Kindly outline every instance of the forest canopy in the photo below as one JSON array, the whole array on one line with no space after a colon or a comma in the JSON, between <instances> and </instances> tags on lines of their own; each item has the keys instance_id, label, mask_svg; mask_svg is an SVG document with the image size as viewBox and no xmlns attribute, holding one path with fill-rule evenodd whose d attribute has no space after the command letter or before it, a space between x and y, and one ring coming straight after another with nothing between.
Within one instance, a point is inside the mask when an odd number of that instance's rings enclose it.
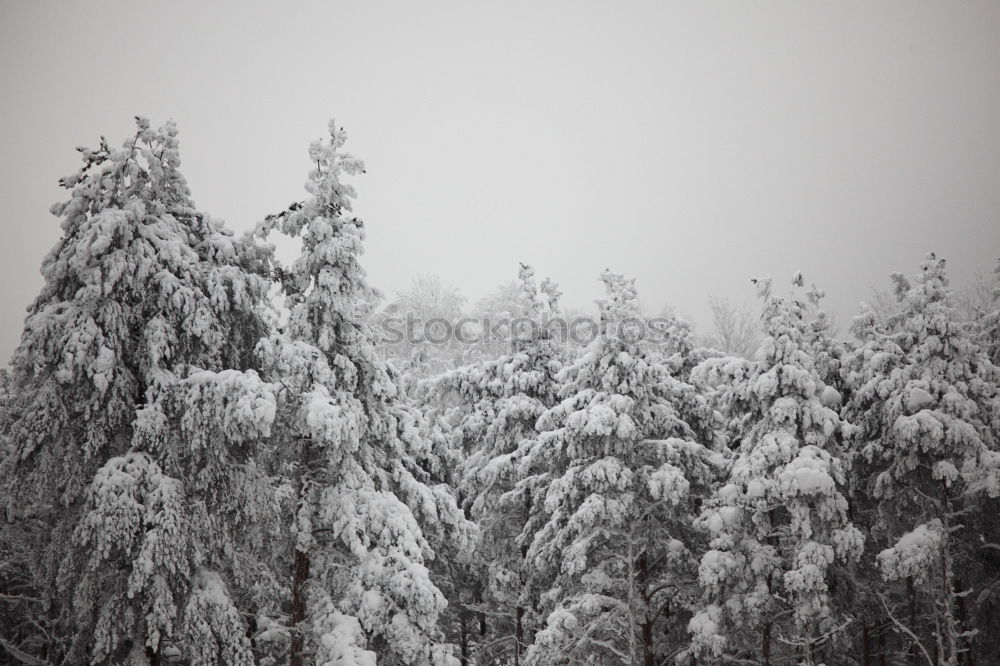
<instances>
[{"instance_id":1,"label":"forest canopy","mask_svg":"<svg viewBox=\"0 0 1000 666\"><path fill-rule=\"evenodd\" d=\"M351 211L365 163L343 150L348 136L336 122L308 150L305 198L261 217L253 231L239 236L195 205L181 167L177 127L137 117L135 133L121 144L78 149L83 164L60 182L68 198L52 207L63 235L41 263L44 286L28 310L20 343L0 384L0 664L315 665L800 664L987 664L1000 652L1000 269L968 291L952 290L944 259L930 252L906 275L894 272L841 334L823 308L824 292L798 272L787 280L746 276L758 299L755 310L713 298L713 329L700 334L671 310L649 313L628 273L602 272L605 294L593 316L566 308L558 283L525 264L511 267L511 281L474 305L430 274L391 299L370 286L361 262L367 225ZM269 241L276 234L297 242L299 255L283 265Z\"/></svg>"}]
</instances>

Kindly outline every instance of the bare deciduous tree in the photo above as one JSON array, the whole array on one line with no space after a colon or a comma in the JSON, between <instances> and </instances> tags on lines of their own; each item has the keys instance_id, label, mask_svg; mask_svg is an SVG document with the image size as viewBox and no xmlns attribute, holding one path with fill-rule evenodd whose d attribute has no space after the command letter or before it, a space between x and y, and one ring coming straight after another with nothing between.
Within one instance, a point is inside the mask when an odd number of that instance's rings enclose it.
<instances>
[{"instance_id":1,"label":"bare deciduous tree","mask_svg":"<svg viewBox=\"0 0 1000 666\"><path fill-rule=\"evenodd\" d=\"M752 359L761 341L760 323L749 307L735 304L727 299L711 295L709 299L713 325L712 332L703 337L702 344L708 347L712 347L724 352Z\"/></svg>"}]
</instances>

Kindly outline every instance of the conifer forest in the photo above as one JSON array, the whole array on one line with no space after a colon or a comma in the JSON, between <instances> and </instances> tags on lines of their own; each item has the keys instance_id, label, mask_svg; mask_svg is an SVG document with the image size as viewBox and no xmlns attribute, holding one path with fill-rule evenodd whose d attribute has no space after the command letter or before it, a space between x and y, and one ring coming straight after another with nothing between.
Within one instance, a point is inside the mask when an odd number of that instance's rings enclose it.
<instances>
[{"instance_id":1,"label":"conifer forest","mask_svg":"<svg viewBox=\"0 0 1000 666\"><path fill-rule=\"evenodd\" d=\"M0 379L0 663L29 665L492 666L624 665L985 666L1000 664L1000 266L973 290L950 286L946 258L929 252L908 266L885 266L886 281L851 321L834 321L809 275L745 276L751 311L716 301L714 328L701 334L681 316L648 311L626 266L599 274L605 292L593 317L563 306L557 275L543 278L545 266L511 265L510 281L472 308L430 276L393 300L369 285L363 265L366 224L351 212L357 186L363 195L365 163L345 151L346 132L331 120L326 137L303 150L304 198L278 211L262 211L254 231L238 235L196 205L181 171L177 126L137 117L134 135L78 149L82 164L60 182L66 197L52 207L62 236L41 263L44 285L27 312L19 345ZM292 239L299 254L291 263L276 257L276 238Z\"/></svg>"}]
</instances>

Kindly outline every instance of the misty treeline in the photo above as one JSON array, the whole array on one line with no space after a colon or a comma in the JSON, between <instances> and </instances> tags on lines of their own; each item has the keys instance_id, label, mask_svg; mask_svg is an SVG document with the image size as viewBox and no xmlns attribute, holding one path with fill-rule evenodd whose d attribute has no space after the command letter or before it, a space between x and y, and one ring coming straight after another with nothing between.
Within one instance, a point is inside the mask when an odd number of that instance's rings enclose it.
<instances>
[{"instance_id":1,"label":"misty treeline","mask_svg":"<svg viewBox=\"0 0 1000 666\"><path fill-rule=\"evenodd\" d=\"M253 232L239 237L195 206L180 171L176 128L137 118L137 132L119 147L81 148L83 167L60 181L70 197L53 207L63 236L42 263L44 286L29 310L20 344L1 380L0 662L15 664L389 664L829 664L993 664L1000 650L1000 283L969 297L950 292L944 261L929 254L910 279L898 274L838 339L822 306L822 293L797 274L789 282L755 279L760 308L749 317L720 302L711 339L699 338L682 319L662 313L656 341L635 333L648 321L632 280L606 270L596 334L584 344L554 336L547 326L512 328L503 343L384 344L384 318L434 305L446 319L466 306L428 280L383 307L359 264L365 226L350 213L354 190L344 179L364 172L362 163L342 150L346 134L331 121L329 137L310 146L307 198L262 219ZM523 265L482 312L549 322L561 316L559 286ZM274 233L300 240L302 251L292 265L280 266L266 240Z\"/></svg>"}]
</instances>

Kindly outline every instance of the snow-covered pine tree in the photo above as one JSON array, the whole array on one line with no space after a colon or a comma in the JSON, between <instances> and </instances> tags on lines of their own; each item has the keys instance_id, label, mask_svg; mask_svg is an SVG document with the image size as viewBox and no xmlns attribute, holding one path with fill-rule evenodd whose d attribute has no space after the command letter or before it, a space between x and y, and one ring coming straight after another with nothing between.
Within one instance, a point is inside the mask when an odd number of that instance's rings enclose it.
<instances>
[{"instance_id":1,"label":"snow-covered pine tree","mask_svg":"<svg viewBox=\"0 0 1000 666\"><path fill-rule=\"evenodd\" d=\"M652 357L641 338L643 332L634 282L607 270L602 276L608 296L601 303L601 333L581 357L560 374L562 401L539 418L539 436L524 445L521 486L531 490L532 513L519 541L528 548L533 588L538 590L548 621L527 654L526 664L659 664L680 641L692 598L698 538L692 524L697 513L699 496L705 495L723 459L700 443L671 400L671 386L675 383L664 366L651 362Z\"/></svg>"},{"instance_id":2,"label":"snow-covered pine tree","mask_svg":"<svg viewBox=\"0 0 1000 666\"><path fill-rule=\"evenodd\" d=\"M448 413L452 420L453 447L467 452L459 471L458 493L467 512L480 527L480 538L467 579L475 581L465 605L476 606L490 618L488 635L477 637L476 663L519 663L531 637L535 601L525 596L524 548L514 541L524 528L531 499L529 487L517 488L519 444L536 435L535 425L539 415L557 403L557 375L562 366L562 348L549 334L549 317L558 313L559 290L548 278L538 288L532 267L522 264L519 272L520 298L516 308L523 313L511 326L511 351L499 358L462 367L430 380L439 403L458 402Z\"/></svg>"},{"instance_id":3,"label":"snow-covered pine tree","mask_svg":"<svg viewBox=\"0 0 1000 666\"><path fill-rule=\"evenodd\" d=\"M724 416L717 408L718 397L712 387L697 385L692 376L695 369L710 358L719 358L723 356L718 350L698 346L690 324L685 320L670 313L660 317L645 320L650 343L647 347L650 364L663 366L666 371L664 384L661 388L664 396L669 398L684 421L693 429L697 440L714 450L723 450L727 441L724 434L726 424Z\"/></svg>"},{"instance_id":4,"label":"snow-covered pine tree","mask_svg":"<svg viewBox=\"0 0 1000 666\"><path fill-rule=\"evenodd\" d=\"M470 315L482 324L482 334L476 338L472 344L468 345L469 349L467 365L495 359L511 352L511 337L510 324L517 320L533 317L531 303L525 301L522 283L517 278L499 285L491 292L474 303L470 308Z\"/></svg>"},{"instance_id":5,"label":"snow-covered pine tree","mask_svg":"<svg viewBox=\"0 0 1000 666\"><path fill-rule=\"evenodd\" d=\"M994 560L981 557L984 548L996 548L1000 507L1000 394L1000 372L972 340L970 326L959 322L952 305L944 261L930 254L912 285L900 274L893 274L898 309L884 321L868 312L854 320L854 333L863 342L846 358L845 373L853 392L845 413L862 428L857 441L859 503L872 507L867 558L891 586L879 598L887 620L902 639L894 648L918 661L926 658L936 664L958 665L963 650L970 647L984 655L976 640L996 642L989 634L975 640L969 629L988 626L997 606L997 591L987 585L1000 571ZM883 588L882 582L872 580L870 586Z\"/></svg>"},{"instance_id":6,"label":"snow-covered pine tree","mask_svg":"<svg viewBox=\"0 0 1000 666\"><path fill-rule=\"evenodd\" d=\"M994 276L992 288L992 308L982 316L978 338L978 341L994 365L1000 367L1000 259L994 270Z\"/></svg>"},{"instance_id":7,"label":"snow-covered pine tree","mask_svg":"<svg viewBox=\"0 0 1000 666\"><path fill-rule=\"evenodd\" d=\"M426 378L417 380L413 385L412 392L447 443L448 453L446 457L451 463L448 478L451 487L457 489L461 482L463 465L468 457L474 451L489 425L495 417L491 400L483 398L483 391L488 391L492 397L497 391L497 386L485 380L489 375L482 362L476 362L436 375L429 373L417 373ZM458 645L460 662L464 666L484 658L482 654L473 655L488 639L488 628L484 603L485 583L482 567L477 565L477 555L475 546L468 556L435 563L436 567L443 565L446 570L443 581L449 606L442 623L449 638ZM461 492L456 492L459 506L465 506L467 515L468 503L464 501ZM423 356L419 348L415 356Z\"/></svg>"},{"instance_id":8,"label":"snow-covered pine tree","mask_svg":"<svg viewBox=\"0 0 1000 666\"><path fill-rule=\"evenodd\" d=\"M51 210L62 219L63 236L43 262L44 288L28 311L22 340L12 360L11 391L2 411L3 501L9 522L30 547L29 577L40 600L35 626L46 636L35 653L54 663L158 663L163 648L180 649L192 663L249 663L249 647L242 618L233 605L225 578L247 569L238 557L250 558L239 535L260 509L251 499L261 484L239 436L267 429L271 403L252 371L244 375L256 342L266 331L258 309L266 293L264 253L250 238L236 238L216 221L195 209L179 167L177 130L172 122L155 131L144 118L137 118L137 133L117 149L102 140L98 149L82 149L84 167L60 181L72 197ZM244 394L229 396L230 383L215 383L216 370L246 387ZM180 410L160 410L168 396L178 396ZM229 425L239 426L225 438L213 436ZM187 407L205 420L183 414Z\"/></svg>"},{"instance_id":9,"label":"snow-covered pine tree","mask_svg":"<svg viewBox=\"0 0 1000 666\"><path fill-rule=\"evenodd\" d=\"M432 485L426 469L419 462L431 452L388 367L375 353L375 333L367 322L375 296L359 263L364 235L362 223L349 215L355 191L340 178L364 171L360 161L340 151L347 135L331 121L329 141L313 143L308 153L315 166L306 185L310 198L266 219L258 228L263 236L276 229L302 241L302 253L283 277L290 316L287 333L273 335L258 346L268 379L281 385L275 430L280 438L277 449L294 493L291 521L291 640L289 661L291 665L357 663L404 664L445 663L449 658L437 623L446 601L429 576L427 563L435 556L425 531L441 529L462 545L473 534L445 485Z\"/></svg>"},{"instance_id":10,"label":"snow-covered pine tree","mask_svg":"<svg viewBox=\"0 0 1000 666\"><path fill-rule=\"evenodd\" d=\"M732 359L710 359L696 374L721 374L730 407L745 413L727 482L718 488L698 523L712 535L711 549L702 556L698 577L705 592L705 605L690 622L691 652L701 663L740 658L768 665L795 659L804 664L820 664L825 644L845 623L844 613L831 603L830 577L836 562L851 562L859 556L863 537L847 518L848 503L842 491L847 481L848 466L843 448L844 425L831 405L823 404L832 389L824 386L806 349L805 302L773 296L770 279L756 281L764 303L763 330L765 339L753 362L737 362ZM794 286L802 287L801 275L796 275Z\"/></svg>"},{"instance_id":11,"label":"snow-covered pine tree","mask_svg":"<svg viewBox=\"0 0 1000 666\"><path fill-rule=\"evenodd\" d=\"M841 372L844 357L850 349L848 344L834 337L834 325L829 313L822 308L822 300L825 296L825 292L817 288L815 284L806 292L807 305L804 313L807 319L807 324L804 334L805 349L812 359L816 372L826 388L837 391L837 395L827 391L826 401L831 408L839 409L844 397L840 394L845 387Z\"/></svg>"},{"instance_id":12,"label":"snow-covered pine tree","mask_svg":"<svg viewBox=\"0 0 1000 666\"><path fill-rule=\"evenodd\" d=\"M467 614L461 606L462 595L469 589L468 565L474 554L474 523L429 522L421 526L435 556L428 566L433 580L449 604L439 623L447 641L458 645L460 651L468 646L461 641L460 622ZM425 482L447 487L453 495L458 471L462 458L461 453L452 446L449 427L435 408L425 402L427 395L421 388L420 375L406 377L401 373L393 376L397 386L404 387L400 392L400 409L418 433L422 445L414 447L415 458L422 471L421 475ZM460 652L459 662L464 666L468 661L467 655Z\"/></svg>"}]
</instances>

